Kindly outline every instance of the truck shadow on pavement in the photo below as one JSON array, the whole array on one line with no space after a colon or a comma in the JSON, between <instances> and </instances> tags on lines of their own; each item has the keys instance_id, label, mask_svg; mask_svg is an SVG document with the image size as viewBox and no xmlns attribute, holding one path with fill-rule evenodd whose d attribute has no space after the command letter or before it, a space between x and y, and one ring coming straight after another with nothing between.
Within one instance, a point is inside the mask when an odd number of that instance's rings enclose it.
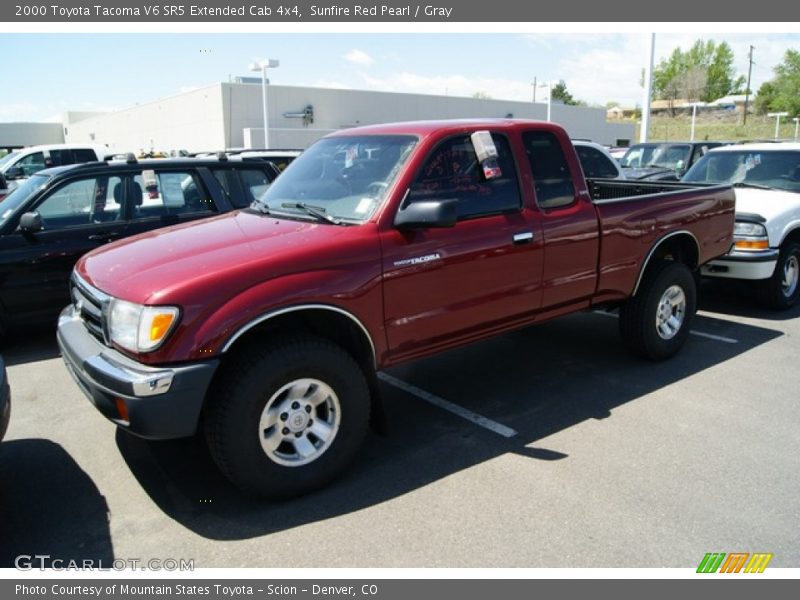
<instances>
[{"instance_id":1,"label":"truck shadow on pavement","mask_svg":"<svg viewBox=\"0 0 800 600\"><path fill-rule=\"evenodd\" d=\"M770 321L787 321L800 316L800 303L787 310L773 310L760 306L756 300L754 287L751 282L719 279L715 280L703 279L699 291L699 309L729 315L760 319Z\"/></svg>"},{"instance_id":2,"label":"truck shadow on pavement","mask_svg":"<svg viewBox=\"0 0 800 600\"><path fill-rule=\"evenodd\" d=\"M18 555L23 557L19 566L24 567L29 563L36 571L40 565L67 568L69 562L74 560L79 567L86 560L91 560L94 568L111 568L114 556L109 526L109 511L105 500L92 480L60 445L45 439L13 439L0 442L0 568L13 568ZM46 555L48 559L35 559L34 555Z\"/></svg>"},{"instance_id":3,"label":"truck shadow on pavement","mask_svg":"<svg viewBox=\"0 0 800 600\"><path fill-rule=\"evenodd\" d=\"M212 539L229 540L253 538L346 514L396 498L453 474L510 452L537 461L570 460L568 455L538 441L587 420L613 418L613 409L733 358L781 336L782 332L699 315L692 327L726 337L727 342L692 335L680 355L663 363L646 362L628 355L618 338L616 318L585 312L392 369L390 375L517 430L517 436L505 438L425 402L404 391L382 383L382 393L390 430L385 437L370 433L355 463L338 481L314 494L286 502L269 502L243 495L218 473L200 437L168 442L148 442L117 431L117 447L136 479L164 513L197 534Z\"/></svg>"}]
</instances>

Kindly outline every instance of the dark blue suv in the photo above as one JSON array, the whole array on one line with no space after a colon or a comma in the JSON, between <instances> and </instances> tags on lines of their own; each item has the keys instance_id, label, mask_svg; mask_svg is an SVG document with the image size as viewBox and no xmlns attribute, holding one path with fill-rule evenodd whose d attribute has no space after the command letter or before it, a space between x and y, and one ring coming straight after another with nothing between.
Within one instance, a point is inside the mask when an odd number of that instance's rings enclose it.
<instances>
[{"instance_id":1,"label":"dark blue suv","mask_svg":"<svg viewBox=\"0 0 800 600\"><path fill-rule=\"evenodd\" d=\"M178 224L246 207L263 193L280 172L272 163L224 157L201 159L194 158L137 160L131 156L128 160L90 163L47 169L34 174L0 202L0 337L7 328L55 321L60 310L69 303L69 276L79 257L100 245L165 226Z\"/></svg>"}]
</instances>

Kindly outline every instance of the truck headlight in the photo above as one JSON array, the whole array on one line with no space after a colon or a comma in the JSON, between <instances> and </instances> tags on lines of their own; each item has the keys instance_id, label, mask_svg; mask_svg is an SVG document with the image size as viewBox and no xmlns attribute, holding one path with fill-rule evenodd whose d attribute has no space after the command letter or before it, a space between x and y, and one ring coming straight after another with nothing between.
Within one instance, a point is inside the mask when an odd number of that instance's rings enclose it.
<instances>
[{"instance_id":1,"label":"truck headlight","mask_svg":"<svg viewBox=\"0 0 800 600\"><path fill-rule=\"evenodd\" d=\"M769 248L769 242L766 229L763 224L744 221L736 221L734 227L734 244L736 250L749 251L761 251Z\"/></svg>"},{"instance_id":2,"label":"truck headlight","mask_svg":"<svg viewBox=\"0 0 800 600\"><path fill-rule=\"evenodd\" d=\"M157 349L166 338L177 322L179 314L179 308L168 306L145 306L113 298L108 305L108 332L110 340L114 343L133 352L148 352Z\"/></svg>"}]
</instances>

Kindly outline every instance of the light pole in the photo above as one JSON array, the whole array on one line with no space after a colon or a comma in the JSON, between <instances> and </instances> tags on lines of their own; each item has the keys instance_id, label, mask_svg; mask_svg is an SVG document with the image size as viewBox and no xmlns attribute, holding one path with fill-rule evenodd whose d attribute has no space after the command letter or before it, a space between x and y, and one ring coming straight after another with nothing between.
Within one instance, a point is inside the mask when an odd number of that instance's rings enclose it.
<instances>
[{"instance_id":1,"label":"light pole","mask_svg":"<svg viewBox=\"0 0 800 600\"><path fill-rule=\"evenodd\" d=\"M693 103L692 106L692 117L691 126L690 141L694 141L695 131L695 126L697 106L697 103Z\"/></svg>"},{"instance_id":2,"label":"light pole","mask_svg":"<svg viewBox=\"0 0 800 600\"><path fill-rule=\"evenodd\" d=\"M788 116L788 112L775 112L773 113L768 113L767 116L771 118L774 117L776 118L776 126L774 138L776 140L778 139L780 122L781 117L785 117Z\"/></svg>"},{"instance_id":3,"label":"light pole","mask_svg":"<svg viewBox=\"0 0 800 600\"><path fill-rule=\"evenodd\" d=\"M792 119L795 124L795 128L794 141L797 142L798 140L798 131L800 124L800 117L796 117Z\"/></svg>"},{"instance_id":4,"label":"light pole","mask_svg":"<svg viewBox=\"0 0 800 600\"><path fill-rule=\"evenodd\" d=\"M552 84L550 81L546 81L534 86L534 91L538 87L546 88L548 90L547 99L547 115L546 119L549 123L551 121L552 99L551 101Z\"/></svg>"},{"instance_id":5,"label":"light pole","mask_svg":"<svg viewBox=\"0 0 800 600\"><path fill-rule=\"evenodd\" d=\"M262 92L263 114L264 140L264 148L269 150L268 116L267 83L267 69L272 68L276 68L280 65L279 60L273 59L263 59L250 63L249 68L252 71L262 71Z\"/></svg>"},{"instance_id":6,"label":"light pole","mask_svg":"<svg viewBox=\"0 0 800 600\"><path fill-rule=\"evenodd\" d=\"M642 116L642 124L640 128L640 143L648 142L650 115L652 92L652 77L654 61L655 33L652 32L649 45L649 60L645 65L643 97Z\"/></svg>"}]
</instances>

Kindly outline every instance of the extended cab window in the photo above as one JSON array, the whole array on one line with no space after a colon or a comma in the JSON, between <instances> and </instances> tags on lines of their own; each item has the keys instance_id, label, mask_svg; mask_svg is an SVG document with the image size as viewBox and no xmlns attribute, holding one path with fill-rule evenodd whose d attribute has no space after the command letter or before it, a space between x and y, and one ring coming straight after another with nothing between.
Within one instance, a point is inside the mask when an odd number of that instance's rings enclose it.
<instances>
[{"instance_id":1,"label":"extended cab window","mask_svg":"<svg viewBox=\"0 0 800 600\"><path fill-rule=\"evenodd\" d=\"M435 149L423 165L411 187L407 203L428 200L457 199L459 220L500 213L520 209L521 200L514 161L507 140L502 136L493 133L492 138L499 154L498 165L501 172L498 177L487 180L477 157L469 136L460 136L446 141Z\"/></svg>"},{"instance_id":2,"label":"extended cab window","mask_svg":"<svg viewBox=\"0 0 800 600\"><path fill-rule=\"evenodd\" d=\"M207 193L194 174L187 172L167 172L155 173L151 171L145 171L134 176L133 218L137 219L187 213L210 212L215 212L215 208Z\"/></svg>"},{"instance_id":3,"label":"extended cab window","mask_svg":"<svg viewBox=\"0 0 800 600\"><path fill-rule=\"evenodd\" d=\"M74 149L74 162L79 163L98 161L98 158L94 151L90 149L78 148L80 149Z\"/></svg>"},{"instance_id":4,"label":"extended cab window","mask_svg":"<svg viewBox=\"0 0 800 600\"><path fill-rule=\"evenodd\" d=\"M120 215L120 209L122 185L119 177L102 176L73 181L61 187L42 201L36 209L40 216L45 230L51 230L82 226L116 220Z\"/></svg>"},{"instance_id":5,"label":"extended cab window","mask_svg":"<svg viewBox=\"0 0 800 600\"><path fill-rule=\"evenodd\" d=\"M47 166L54 166L69 165L74 163L73 154L73 150L63 149L54 149L49 151L50 160L52 164Z\"/></svg>"},{"instance_id":6,"label":"extended cab window","mask_svg":"<svg viewBox=\"0 0 800 600\"><path fill-rule=\"evenodd\" d=\"M575 194L572 176L560 143L554 134L544 131L534 131L523 133L523 141L533 175L535 194L538 205L542 208L553 208L566 206L572 204L575 200Z\"/></svg>"}]
</instances>

